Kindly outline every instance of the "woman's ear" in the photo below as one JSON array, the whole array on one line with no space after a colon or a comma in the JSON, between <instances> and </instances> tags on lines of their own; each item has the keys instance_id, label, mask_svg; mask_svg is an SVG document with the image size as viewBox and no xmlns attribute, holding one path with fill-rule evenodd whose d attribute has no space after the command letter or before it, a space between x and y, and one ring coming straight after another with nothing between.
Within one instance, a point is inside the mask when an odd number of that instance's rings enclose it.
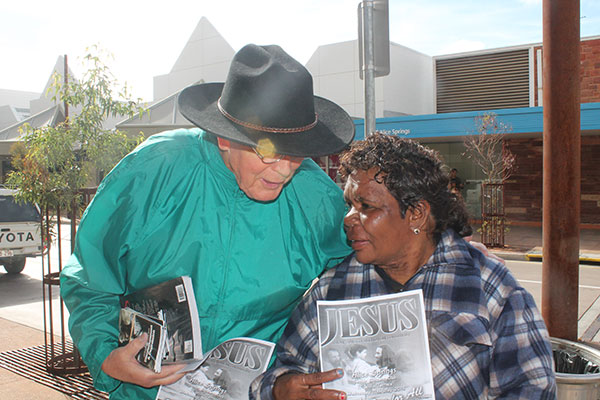
<instances>
[{"instance_id":1,"label":"woman's ear","mask_svg":"<svg viewBox=\"0 0 600 400\"><path fill-rule=\"evenodd\" d=\"M218 146L221 151L228 151L231 147L231 143L229 140L221 138L222 137L217 137Z\"/></svg>"},{"instance_id":2,"label":"woman's ear","mask_svg":"<svg viewBox=\"0 0 600 400\"><path fill-rule=\"evenodd\" d=\"M423 230L428 228L428 223L430 218L431 212L430 205L427 201L422 199L417 202L410 210L411 211L409 215L410 219L410 228L414 230L415 229Z\"/></svg>"}]
</instances>

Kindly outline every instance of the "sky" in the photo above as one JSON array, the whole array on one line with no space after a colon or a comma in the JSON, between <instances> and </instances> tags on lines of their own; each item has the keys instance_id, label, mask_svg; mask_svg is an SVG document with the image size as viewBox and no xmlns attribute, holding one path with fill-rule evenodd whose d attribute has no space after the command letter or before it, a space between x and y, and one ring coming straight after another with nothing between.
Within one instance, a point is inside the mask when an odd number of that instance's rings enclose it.
<instances>
[{"instance_id":1,"label":"sky","mask_svg":"<svg viewBox=\"0 0 600 400\"><path fill-rule=\"evenodd\" d=\"M0 7L0 89L42 92L60 55L68 55L69 65L76 75L83 73L82 59L88 47L96 45L113 56L106 62L119 83L127 84L134 96L151 102L153 77L169 73L201 17L205 16L235 51L247 43L264 44L277 44L302 63L306 63L319 45L357 39L358 32L357 11L360 0L170 0L166 1L144 0L105 0L101 1L77 0L21 0L3 1ZM542 42L542 0L389 0L390 41L431 56ZM600 0L580 0L581 37L600 36Z\"/></svg>"}]
</instances>

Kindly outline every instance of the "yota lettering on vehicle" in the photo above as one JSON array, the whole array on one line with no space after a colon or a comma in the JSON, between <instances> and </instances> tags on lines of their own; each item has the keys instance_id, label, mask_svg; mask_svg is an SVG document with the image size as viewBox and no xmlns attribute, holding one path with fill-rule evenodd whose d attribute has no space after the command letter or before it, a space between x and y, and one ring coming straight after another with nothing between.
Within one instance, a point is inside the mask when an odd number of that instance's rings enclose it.
<instances>
[{"instance_id":1,"label":"yota lettering on vehicle","mask_svg":"<svg viewBox=\"0 0 600 400\"><path fill-rule=\"evenodd\" d=\"M0 187L0 263L9 274L18 274L25 268L25 262L27 257L36 257L42 253L40 214L38 207L36 205L15 200L14 196L16 191Z\"/></svg>"},{"instance_id":2,"label":"yota lettering on vehicle","mask_svg":"<svg viewBox=\"0 0 600 400\"><path fill-rule=\"evenodd\" d=\"M34 242L36 237L30 232L14 232L16 233L9 232L8 234L0 233L0 243L4 242L13 243L19 243L29 241Z\"/></svg>"}]
</instances>

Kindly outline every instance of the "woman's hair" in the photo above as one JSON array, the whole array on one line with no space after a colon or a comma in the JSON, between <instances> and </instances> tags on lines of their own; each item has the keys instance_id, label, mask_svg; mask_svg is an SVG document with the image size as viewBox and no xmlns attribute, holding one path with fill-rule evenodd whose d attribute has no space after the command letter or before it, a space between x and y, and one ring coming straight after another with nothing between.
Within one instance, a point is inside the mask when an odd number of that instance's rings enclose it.
<instances>
[{"instance_id":1,"label":"woman's hair","mask_svg":"<svg viewBox=\"0 0 600 400\"><path fill-rule=\"evenodd\" d=\"M377 364L380 366L384 367L386 366L390 368L394 368L395 366L394 353L388 345L384 344L378 346L378 348L381 348L381 356L379 360L377 360Z\"/></svg>"},{"instance_id":2,"label":"woman's hair","mask_svg":"<svg viewBox=\"0 0 600 400\"><path fill-rule=\"evenodd\" d=\"M386 344L380 344L382 345L378 345L377 347L382 349L382 352L383 356L391 357L394 354L390 347Z\"/></svg>"},{"instance_id":3,"label":"woman's hair","mask_svg":"<svg viewBox=\"0 0 600 400\"><path fill-rule=\"evenodd\" d=\"M340 160L340 173L344 181L353 171L360 170L368 171L373 168L378 169L374 179L384 184L389 191L397 199L403 219L408 208L414 208L421 199L428 202L431 208L431 213L435 220L434 238L436 242L440 239L441 233L448 228L452 228L461 236L468 236L473 232L468 220L468 214L462 198L453 193L448 189L449 177L437 152L414 141L380 133L374 133L364 140L354 142L349 149L342 153Z\"/></svg>"}]
</instances>

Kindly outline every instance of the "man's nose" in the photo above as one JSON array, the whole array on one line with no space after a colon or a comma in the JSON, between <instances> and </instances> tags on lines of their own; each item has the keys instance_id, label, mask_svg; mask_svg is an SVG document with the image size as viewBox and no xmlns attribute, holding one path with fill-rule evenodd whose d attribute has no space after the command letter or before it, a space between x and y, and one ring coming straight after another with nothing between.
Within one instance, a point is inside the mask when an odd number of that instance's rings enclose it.
<instances>
[{"instance_id":1,"label":"man's nose","mask_svg":"<svg viewBox=\"0 0 600 400\"><path fill-rule=\"evenodd\" d=\"M274 169L283 176L287 176L286 177L295 172L295 171L300 165L303 159L302 157L284 156L280 161L274 164Z\"/></svg>"}]
</instances>

